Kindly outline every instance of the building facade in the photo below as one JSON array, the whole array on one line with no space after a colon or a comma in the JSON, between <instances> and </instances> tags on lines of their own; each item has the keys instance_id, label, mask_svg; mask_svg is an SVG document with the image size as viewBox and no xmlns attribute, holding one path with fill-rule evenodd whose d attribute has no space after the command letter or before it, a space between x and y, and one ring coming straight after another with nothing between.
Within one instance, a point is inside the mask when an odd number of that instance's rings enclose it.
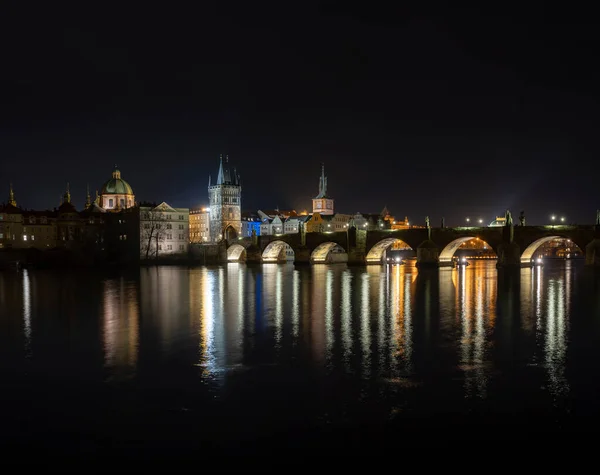
<instances>
[{"instance_id":1,"label":"building facade","mask_svg":"<svg viewBox=\"0 0 600 475\"><path fill-rule=\"evenodd\" d=\"M174 208L164 202L156 206L139 206L139 233L140 239L139 244L140 258L144 260L168 257L187 256L189 245L189 222L190 212L189 208Z\"/></svg>"},{"instance_id":2,"label":"building facade","mask_svg":"<svg viewBox=\"0 0 600 475\"><path fill-rule=\"evenodd\" d=\"M210 237L213 242L217 242L223 239L232 239L240 236L242 232L241 225L241 184L239 176L235 169L230 171L228 157L226 157L225 165L221 154L218 174L216 182L213 186L210 175L209 178L208 192L209 196L210 231Z\"/></svg>"},{"instance_id":3,"label":"building facade","mask_svg":"<svg viewBox=\"0 0 600 475\"><path fill-rule=\"evenodd\" d=\"M324 164L322 164L321 175L319 182L319 192L317 196L313 200L313 214L318 213L322 215L334 215L334 200L327 195L327 178L324 171Z\"/></svg>"},{"instance_id":4,"label":"building facade","mask_svg":"<svg viewBox=\"0 0 600 475\"><path fill-rule=\"evenodd\" d=\"M253 231L257 236L261 236L261 218L257 213L245 212L242 214L241 221L242 237L252 237Z\"/></svg>"},{"instance_id":5,"label":"building facade","mask_svg":"<svg viewBox=\"0 0 600 475\"><path fill-rule=\"evenodd\" d=\"M189 229L190 243L205 243L210 242L210 217L209 208L203 207L204 208L190 210L189 223Z\"/></svg>"}]
</instances>

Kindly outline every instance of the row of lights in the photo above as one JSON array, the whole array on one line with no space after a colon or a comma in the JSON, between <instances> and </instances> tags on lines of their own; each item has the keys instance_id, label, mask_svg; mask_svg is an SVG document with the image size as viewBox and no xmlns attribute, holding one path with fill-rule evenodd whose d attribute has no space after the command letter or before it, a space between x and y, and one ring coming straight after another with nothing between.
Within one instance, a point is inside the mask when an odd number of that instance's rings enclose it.
<instances>
[{"instance_id":1,"label":"row of lights","mask_svg":"<svg viewBox=\"0 0 600 475\"><path fill-rule=\"evenodd\" d=\"M483 219L480 218L476 221L480 224L482 224L483 223ZM471 219L472 218L467 217L466 220L467 223L470 223Z\"/></svg>"}]
</instances>

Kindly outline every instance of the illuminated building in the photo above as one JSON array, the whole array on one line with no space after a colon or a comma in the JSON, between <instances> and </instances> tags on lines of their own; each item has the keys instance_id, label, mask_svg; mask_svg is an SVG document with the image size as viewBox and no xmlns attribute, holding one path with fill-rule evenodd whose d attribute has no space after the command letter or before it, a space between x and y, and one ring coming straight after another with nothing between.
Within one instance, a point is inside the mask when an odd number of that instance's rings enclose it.
<instances>
[{"instance_id":1,"label":"illuminated building","mask_svg":"<svg viewBox=\"0 0 600 475\"><path fill-rule=\"evenodd\" d=\"M190 210L189 223L189 235L191 243L201 243L210 241L210 217L209 208L203 207L204 208Z\"/></svg>"},{"instance_id":2,"label":"illuminated building","mask_svg":"<svg viewBox=\"0 0 600 475\"><path fill-rule=\"evenodd\" d=\"M323 163L321 176L319 182L319 192L317 196L313 200L313 214L318 213L322 215L334 215L334 199L327 195L327 178L324 171L324 165Z\"/></svg>"},{"instance_id":3,"label":"illuminated building","mask_svg":"<svg viewBox=\"0 0 600 475\"><path fill-rule=\"evenodd\" d=\"M174 208L164 202L156 206L140 206L139 210L140 256L143 260L178 255L187 255L189 242L189 222L190 212L188 208Z\"/></svg>"},{"instance_id":4,"label":"illuminated building","mask_svg":"<svg viewBox=\"0 0 600 475\"><path fill-rule=\"evenodd\" d=\"M224 238L231 239L238 237L241 233L241 185L239 176L236 172L235 168L231 172L229 168L228 157L226 157L225 167L221 155L216 184L212 186L210 175L209 177L208 194L209 192L210 239L216 243Z\"/></svg>"},{"instance_id":5,"label":"illuminated building","mask_svg":"<svg viewBox=\"0 0 600 475\"><path fill-rule=\"evenodd\" d=\"M135 196L131 187L126 181L122 179L120 170L116 166L112 174L112 178L105 182L101 190L100 195L96 198L97 204L105 210L112 212L134 207L135 205Z\"/></svg>"},{"instance_id":6,"label":"illuminated building","mask_svg":"<svg viewBox=\"0 0 600 475\"><path fill-rule=\"evenodd\" d=\"M506 217L502 216L503 217L498 217L487 226L491 227L496 227L505 226L506 222Z\"/></svg>"},{"instance_id":7,"label":"illuminated building","mask_svg":"<svg viewBox=\"0 0 600 475\"><path fill-rule=\"evenodd\" d=\"M253 231L258 237L261 233L261 219L259 215L255 213L247 212L243 212L241 217L242 237L251 237Z\"/></svg>"}]
</instances>

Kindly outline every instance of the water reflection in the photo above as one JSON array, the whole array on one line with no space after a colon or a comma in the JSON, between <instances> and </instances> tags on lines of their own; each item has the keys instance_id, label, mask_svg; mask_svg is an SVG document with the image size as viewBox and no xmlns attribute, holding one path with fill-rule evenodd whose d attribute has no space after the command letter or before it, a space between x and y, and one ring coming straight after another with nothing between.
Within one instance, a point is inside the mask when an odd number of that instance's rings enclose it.
<instances>
[{"instance_id":1,"label":"water reflection","mask_svg":"<svg viewBox=\"0 0 600 475\"><path fill-rule=\"evenodd\" d=\"M459 316L461 328L460 351L460 367L464 373L464 390L467 397L472 396L485 397L489 371L486 367L489 365L490 359L487 354L490 344L490 339L496 319L496 304L497 276L495 270L489 266L481 263L477 262L466 268L460 267L454 271L458 276L457 299L457 311Z\"/></svg>"},{"instance_id":2,"label":"water reflection","mask_svg":"<svg viewBox=\"0 0 600 475\"><path fill-rule=\"evenodd\" d=\"M104 358L105 365L111 372L111 377L131 377L135 372L138 360L139 338L139 315L137 287L134 283L127 282L123 279L112 279L104 281L102 311L102 319Z\"/></svg>"},{"instance_id":3,"label":"water reflection","mask_svg":"<svg viewBox=\"0 0 600 475\"><path fill-rule=\"evenodd\" d=\"M135 278L78 275L24 272L14 279L0 274L0 354L4 367L17 367L20 361L46 374L69 363L81 374L96 374L99 380L111 381L134 377L146 381L172 380L176 388L195 383L224 391L243 373L251 380L278 372L278 378L309 374L306 381L322 381L328 390L342 383L348 401L374 396L379 401L395 397L391 404L402 408L412 393L442 401L446 404L482 404L492 398L495 388L509 394L551 396L557 407L573 392L573 366L568 366L575 340L590 342L600 338L600 328L594 314L598 281L591 281L584 299L575 300L582 287L582 273L568 265L520 270L513 274L496 271L493 262L475 262L467 268L421 271L409 266L370 266L366 269L334 265L295 267L291 264L256 267L239 263L203 268L154 267L141 269ZM592 343L577 346L579 361L587 362ZM571 315L584 308L587 324ZM572 325L583 329L578 337ZM319 395L328 392L319 386ZM271 386L283 385L276 379Z\"/></svg>"},{"instance_id":4,"label":"water reflection","mask_svg":"<svg viewBox=\"0 0 600 475\"><path fill-rule=\"evenodd\" d=\"M25 346L25 357L31 357L31 336L32 332L31 323L31 301L30 278L29 272L26 268L23 272L23 319L23 323Z\"/></svg>"}]
</instances>

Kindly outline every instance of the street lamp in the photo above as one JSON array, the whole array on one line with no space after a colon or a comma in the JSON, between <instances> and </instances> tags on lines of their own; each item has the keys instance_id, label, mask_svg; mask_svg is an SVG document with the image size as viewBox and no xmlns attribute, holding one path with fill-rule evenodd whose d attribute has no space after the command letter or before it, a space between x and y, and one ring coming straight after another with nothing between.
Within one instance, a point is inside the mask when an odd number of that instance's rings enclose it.
<instances>
[{"instance_id":1,"label":"street lamp","mask_svg":"<svg viewBox=\"0 0 600 475\"><path fill-rule=\"evenodd\" d=\"M565 222L565 217L561 217L560 220L561 222Z\"/></svg>"},{"instance_id":2,"label":"street lamp","mask_svg":"<svg viewBox=\"0 0 600 475\"><path fill-rule=\"evenodd\" d=\"M468 216L466 219L467 224L468 223L470 222L470 218Z\"/></svg>"},{"instance_id":3,"label":"street lamp","mask_svg":"<svg viewBox=\"0 0 600 475\"><path fill-rule=\"evenodd\" d=\"M551 221L553 221L554 222L556 218L556 216L554 215L551 216Z\"/></svg>"},{"instance_id":4,"label":"street lamp","mask_svg":"<svg viewBox=\"0 0 600 475\"><path fill-rule=\"evenodd\" d=\"M478 221L480 225L481 224L483 223L483 219L479 219Z\"/></svg>"}]
</instances>

